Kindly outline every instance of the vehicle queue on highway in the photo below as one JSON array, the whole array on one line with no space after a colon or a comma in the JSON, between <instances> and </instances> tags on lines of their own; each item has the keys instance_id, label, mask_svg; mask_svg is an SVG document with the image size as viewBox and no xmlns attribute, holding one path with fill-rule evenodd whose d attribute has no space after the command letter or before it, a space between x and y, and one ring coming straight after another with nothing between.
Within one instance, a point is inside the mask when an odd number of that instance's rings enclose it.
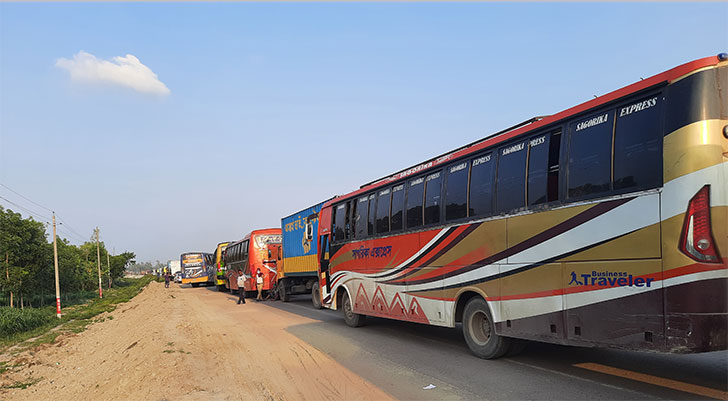
<instances>
[{"instance_id":1,"label":"vehicle queue on highway","mask_svg":"<svg viewBox=\"0 0 728 401\"><path fill-rule=\"evenodd\" d=\"M311 293L314 306L341 310L348 326L361 326L368 315L453 328L461 324L465 341L474 355L489 359L520 352L526 340L581 346L687 353L721 350L728 348L728 118L728 102L718 89L728 87L728 54L695 60L547 117L539 116L281 219L281 227L253 231L240 240L220 243L213 253L182 253L182 283L216 285L222 290L237 289L237 276L245 274L243 291L254 292L258 270L262 271L264 293L287 302L291 294Z\"/></svg>"}]
</instances>

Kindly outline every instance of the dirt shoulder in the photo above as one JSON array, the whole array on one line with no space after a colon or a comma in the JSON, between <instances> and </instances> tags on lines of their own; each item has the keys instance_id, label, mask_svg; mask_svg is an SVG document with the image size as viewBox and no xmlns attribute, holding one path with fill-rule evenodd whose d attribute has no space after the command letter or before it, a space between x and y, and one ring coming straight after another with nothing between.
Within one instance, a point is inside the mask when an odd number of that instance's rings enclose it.
<instances>
[{"instance_id":1,"label":"dirt shoulder","mask_svg":"<svg viewBox=\"0 0 728 401\"><path fill-rule=\"evenodd\" d=\"M385 400L391 397L324 354L286 331L286 327L313 322L306 318L252 302L238 306L233 296L204 289L181 288L176 284L165 290L163 283L151 283L143 292L79 334L61 336L54 342L23 353L13 358L8 366L23 365L0 374L0 400L198 400ZM6 387L37 382L25 389Z\"/></svg>"}]
</instances>

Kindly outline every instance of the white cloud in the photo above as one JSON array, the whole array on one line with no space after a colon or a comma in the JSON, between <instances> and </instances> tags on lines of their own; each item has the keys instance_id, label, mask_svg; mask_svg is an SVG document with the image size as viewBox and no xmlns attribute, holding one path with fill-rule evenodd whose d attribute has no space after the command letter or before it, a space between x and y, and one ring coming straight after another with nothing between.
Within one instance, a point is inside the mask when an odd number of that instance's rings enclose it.
<instances>
[{"instance_id":1,"label":"white cloud","mask_svg":"<svg viewBox=\"0 0 728 401\"><path fill-rule=\"evenodd\" d=\"M101 60L89 53L80 50L71 60L64 58L59 58L55 65L68 71L73 81L95 84L109 84L126 87L142 93L165 96L171 92L166 85L158 79L157 75L148 67L140 62L138 58L130 54L123 57L119 56L115 57L111 60Z\"/></svg>"}]
</instances>

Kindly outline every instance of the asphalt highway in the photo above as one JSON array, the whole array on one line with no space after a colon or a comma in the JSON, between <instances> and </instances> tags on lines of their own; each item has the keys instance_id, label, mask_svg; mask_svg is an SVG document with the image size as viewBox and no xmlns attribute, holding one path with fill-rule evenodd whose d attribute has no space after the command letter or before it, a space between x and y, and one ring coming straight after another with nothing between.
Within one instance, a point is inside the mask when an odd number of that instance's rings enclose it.
<instances>
[{"instance_id":1,"label":"asphalt highway","mask_svg":"<svg viewBox=\"0 0 728 401\"><path fill-rule=\"evenodd\" d=\"M579 348L531 342L520 355L493 360L482 360L472 355L464 342L460 328L450 329L369 317L365 326L358 328L347 327L338 311L314 309L308 296L297 296L291 302L267 301L264 305L309 318L316 322L289 327L289 332L327 354L346 367L395 397L404 400L638 400L661 399L681 400L728 399L728 351L685 355L647 353L608 349Z\"/></svg>"}]
</instances>

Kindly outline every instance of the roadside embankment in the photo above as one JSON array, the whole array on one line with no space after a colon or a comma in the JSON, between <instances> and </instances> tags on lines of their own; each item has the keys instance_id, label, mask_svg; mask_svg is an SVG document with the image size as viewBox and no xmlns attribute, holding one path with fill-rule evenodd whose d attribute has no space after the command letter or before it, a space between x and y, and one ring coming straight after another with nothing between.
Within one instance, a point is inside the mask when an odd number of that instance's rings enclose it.
<instances>
[{"instance_id":1,"label":"roadside embankment","mask_svg":"<svg viewBox=\"0 0 728 401\"><path fill-rule=\"evenodd\" d=\"M18 354L8 363L6 372L0 375L0 400L44 400L50 397L61 400L253 400L387 400L391 397L312 346L290 333L287 328L295 325L311 323L309 319L258 303L235 304L236 297L207 288L183 288L175 284L166 290L163 284L153 282L129 302L120 305L112 312L101 315L83 333L62 335L51 344L42 345Z\"/></svg>"}]
</instances>

